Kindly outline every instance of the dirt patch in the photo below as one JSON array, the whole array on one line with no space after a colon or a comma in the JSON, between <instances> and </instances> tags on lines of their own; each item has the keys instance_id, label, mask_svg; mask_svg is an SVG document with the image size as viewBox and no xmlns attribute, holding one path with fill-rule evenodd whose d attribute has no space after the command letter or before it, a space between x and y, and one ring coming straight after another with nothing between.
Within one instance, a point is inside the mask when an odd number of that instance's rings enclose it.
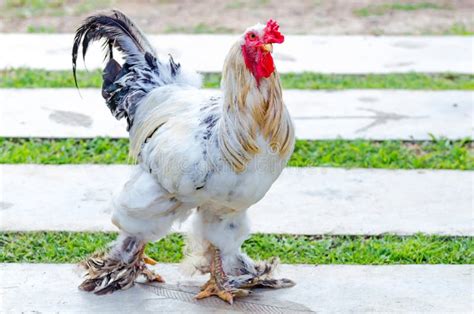
<instances>
[{"instance_id":1,"label":"dirt patch","mask_svg":"<svg viewBox=\"0 0 474 314\"><path fill-rule=\"evenodd\" d=\"M24 5L29 0L2 0L1 4L2 8L0 15L0 32L73 32L79 23L88 15L101 9L110 8L117 8L129 15L148 33L240 33L248 26L273 18L279 21L284 32L294 34L436 34L468 34L474 32L474 1L470 0L395 1L345 0L311 0L289 1L267 0L245 0L227 1L205 0L200 1L182 0L175 1L167 0L133 1L115 0L87 1L35 1L41 3L46 2L46 5Z\"/></svg>"}]
</instances>

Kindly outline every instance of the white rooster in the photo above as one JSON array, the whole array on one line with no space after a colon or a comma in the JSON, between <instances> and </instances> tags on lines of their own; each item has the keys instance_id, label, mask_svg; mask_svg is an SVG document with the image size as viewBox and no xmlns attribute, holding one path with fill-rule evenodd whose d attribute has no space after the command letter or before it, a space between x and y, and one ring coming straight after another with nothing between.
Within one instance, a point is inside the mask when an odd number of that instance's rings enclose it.
<instances>
[{"instance_id":1,"label":"white rooster","mask_svg":"<svg viewBox=\"0 0 474 314\"><path fill-rule=\"evenodd\" d=\"M262 262L253 262L240 248L249 233L247 209L261 199L279 176L293 151L295 130L282 98L281 84L272 59L272 44L284 42L277 23L271 20L265 25L259 24L247 29L230 49L223 68L220 94L211 97L200 88L200 75L186 71L170 57L168 61L160 59L140 30L121 12L113 11L107 15L95 15L90 17L77 29L72 54L74 77L76 81L76 61L80 45L85 58L89 42L104 39L109 60L103 72L102 94L111 112L117 119L126 118L130 135L130 153L138 162L131 176L113 201L112 221L120 230L120 237L107 252L96 253L81 264L88 270L80 289L102 294L131 287L138 275L144 275L150 281L164 281L161 277L147 268L145 264L155 264L152 259L144 255L146 242L158 240L170 232L173 223L185 220L194 211L193 231L188 235L187 262L193 270L210 274L210 279L201 289L197 299L215 295L232 304L234 297L248 295L252 287L288 287L295 284L290 280L271 278L278 259ZM123 66L113 59L113 47L122 52L125 60Z\"/></svg>"}]
</instances>

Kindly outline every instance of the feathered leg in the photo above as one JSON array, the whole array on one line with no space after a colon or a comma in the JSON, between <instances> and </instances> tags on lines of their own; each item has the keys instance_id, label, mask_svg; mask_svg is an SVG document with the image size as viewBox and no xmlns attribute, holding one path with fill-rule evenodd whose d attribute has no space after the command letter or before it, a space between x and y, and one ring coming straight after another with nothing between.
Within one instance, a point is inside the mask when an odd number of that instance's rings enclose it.
<instances>
[{"instance_id":1,"label":"feathered leg","mask_svg":"<svg viewBox=\"0 0 474 314\"><path fill-rule=\"evenodd\" d=\"M237 257L238 262L241 266L239 270L235 272L237 274L230 277L230 284L234 287L243 289L262 288L274 288L272 289L288 288L294 286L295 282L289 279L284 278L278 279L274 278L274 273L279 264L279 260L276 256L265 261L253 261L245 254L241 253L241 255Z\"/></svg>"},{"instance_id":2,"label":"feathered leg","mask_svg":"<svg viewBox=\"0 0 474 314\"><path fill-rule=\"evenodd\" d=\"M212 245L211 245L210 249L212 254L210 268L211 277L207 283L201 287L201 291L196 297L197 299L201 299L212 296L216 296L232 305L234 297L238 297L247 296L251 291L233 287L230 283L228 277L224 271L222 263L221 254L219 249Z\"/></svg>"},{"instance_id":3,"label":"feathered leg","mask_svg":"<svg viewBox=\"0 0 474 314\"><path fill-rule=\"evenodd\" d=\"M248 295L251 288L263 287L272 288L284 288L294 286L294 282L288 279L274 279L273 274L278 265L278 258L273 258L268 261L254 261L241 251L240 247L249 234L247 218L245 211L237 212L209 207L205 208L200 207L193 223L193 230L188 239L187 253L188 257L184 265L184 269L191 273L197 272L204 273L210 272L211 278L203 287L197 297L202 298L215 295L231 303L234 297ZM221 212L217 216L215 212Z\"/></svg>"},{"instance_id":4,"label":"feathered leg","mask_svg":"<svg viewBox=\"0 0 474 314\"><path fill-rule=\"evenodd\" d=\"M146 171L140 166L136 166L127 182L123 185L122 189L113 199L112 205L113 209L112 221L121 231L120 237L108 251L95 254L80 264L87 270L85 280L79 287L83 290L103 294L110 293L114 291L130 288L139 275L143 275L147 280L162 282L163 278L149 270L146 264L157 264L143 253L147 242L157 240L163 237L169 232L174 221L181 219L189 215L189 208L170 195L157 183L152 174Z\"/></svg>"},{"instance_id":5,"label":"feathered leg","mask_svg":"<svg viewBox=\"0 0 474 314\"><path fill-rule=\"evenodd\" d=\"M146 264L151 264L156 263L143 253L147 242L133 236L121 236L117 242L109 252L96 253L80 264L86 269L85 281L78 287L82 290L94 293L100 295L111 293L117 290L124 290L132 287L137 277L141 275L145 276L148 281L164 282L163 278L147 268Z\"/></svg>"}]
</instances>

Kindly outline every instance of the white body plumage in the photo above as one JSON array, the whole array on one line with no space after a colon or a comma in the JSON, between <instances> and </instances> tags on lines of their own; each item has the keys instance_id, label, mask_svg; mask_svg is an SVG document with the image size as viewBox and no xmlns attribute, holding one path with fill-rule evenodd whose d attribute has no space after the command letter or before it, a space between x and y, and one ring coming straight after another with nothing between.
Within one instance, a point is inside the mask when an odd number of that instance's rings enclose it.
<instances>
[{"instance_id":1,"label":"white body plumage","mask_svg":"<svg viewBox=\"0 0 474 314\"><path fill-rule=\"evenodd\" d=\"M282 99L281 85L271 55L273 43L282 43L284 39L276 22L270 19L265 26L260 24L248 29L231 48L224 64L220 94L211 96L200 88L200 77L195 73L185 71L170 55L169 60L159 58L144 35L127 16L118 11L112 11L109 15L99 14L88 17L76 32L72 51L73 75L76 80L76 62L81 44L84 57L90 42L105 39L107 62L103 72L102 96L111 112L117 119L126 118L130 137L130 155L139 163L112 203L113 209L112 221L121 231L120 237L107 252L97 252L80 264L86 269L85 279L80 286L82 290L102 294L130 288L138 276L143 275L149 281L164 281L145 265L154 262L144 254L146 243L160 238L167 234L175 222L184 220L196 209L192 232L188 237L187 263L189 272L211 272L210 279L203 287L197 299L215 295L232 304L234 296L248 296L252 287L260 286L276 288L290 287L295 284L291 280L273 278L272 273L278 263L276 259L265 262L254 262L239 249L249 233L247 209L262 198L280 174L293 149L294 141L293 125ZM113 47L124 53L125 60L121 65L113 57Z\"/></svg>"}]
</instances>

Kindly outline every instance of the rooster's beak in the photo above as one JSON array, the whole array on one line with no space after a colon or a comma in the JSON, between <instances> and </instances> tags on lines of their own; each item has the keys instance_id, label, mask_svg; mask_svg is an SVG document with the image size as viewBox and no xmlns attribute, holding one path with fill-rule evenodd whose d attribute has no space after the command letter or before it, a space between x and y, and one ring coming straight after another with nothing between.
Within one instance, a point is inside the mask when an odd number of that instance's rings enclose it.
<instances>
[{"instance_id":1,"label":"rooster's beak","mask_svg":"<svg viewBox=\"0 0 474 314\"><path fill-rule=\"evenodd\" d=\"M262 47L262 48L264 51L272 53L273 51L273 47L271 43L267 44L263 44Z\"/></svg>"}]
</instances>

